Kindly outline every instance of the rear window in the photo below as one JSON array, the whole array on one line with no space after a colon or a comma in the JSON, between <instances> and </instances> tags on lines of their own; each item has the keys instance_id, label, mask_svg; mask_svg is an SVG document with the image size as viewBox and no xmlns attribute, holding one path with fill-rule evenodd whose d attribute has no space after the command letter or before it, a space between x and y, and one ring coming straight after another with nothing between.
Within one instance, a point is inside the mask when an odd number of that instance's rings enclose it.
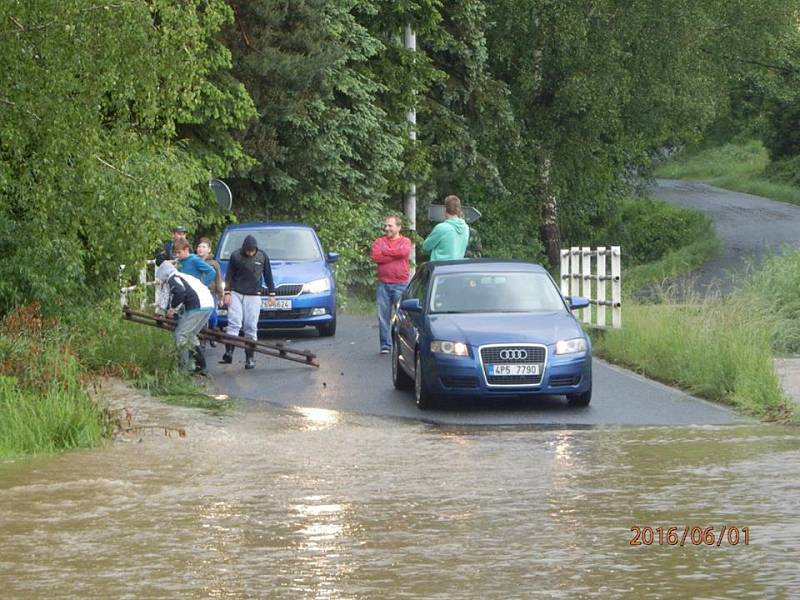
<instances>
[{"instance_id":1,"label":"rear window","mask_svg":"<svg viewBox=\"0 0 800 600\"><path fill-rule=\"evenodd\" d=\"M233 252L241 247L246 236L252 235L256 238L259 249L263 250L269 257L271 261L315 261L322 260L321 250L316 235L312 230L295 228L270 228L258 230L230 230L226 236L219 254L220 260L228 260Z\"/></svg>"}]
</instances>

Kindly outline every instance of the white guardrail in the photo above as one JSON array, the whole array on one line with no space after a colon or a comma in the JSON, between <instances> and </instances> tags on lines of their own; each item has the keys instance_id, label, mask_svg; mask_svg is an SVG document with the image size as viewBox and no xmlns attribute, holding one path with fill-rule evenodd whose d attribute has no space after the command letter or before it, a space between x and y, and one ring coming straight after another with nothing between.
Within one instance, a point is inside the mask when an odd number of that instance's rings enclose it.
<instances>
[{"instance_id":1,"label":"white guardrail","mask_svg":"<svg viewBox=\"0 0 800 600\"><path fill-rule=\"evenodd\" d=\"M138 282L137 284L124 287L120 287L120 303L122 307L128 306L128 294L137 291L145 290L139 294L139 305L140 309L144 309L148 305L147 300L146 288L153 286L153 301L149 306L156 306L158 302L158 296L160 288L155 277L155 273L156 267L155 260L148 260L138 273ZM120 265L119 273L120 281L124 280L126 265ZM152 279L148 279L148 266L152 275Z\"/></svg>"},{"instance_id":2,"label":"white guardrail","mask_svg":"<svg viewBox=\"0 0 800 600\"><path fill-rule=\"evenodd\" d=\"M586 247L573 247L561 250L561 291L563 296L581 296L589 299L590 307L576 311L580 319L585 323L603 328L608 326L606 307L610 307L612 328L621 328L621 251L619 246L593 248ZM609 283L611 300L606 300ZM607 270L610 261L610 276Z\"/></svg>"}]
</instances>

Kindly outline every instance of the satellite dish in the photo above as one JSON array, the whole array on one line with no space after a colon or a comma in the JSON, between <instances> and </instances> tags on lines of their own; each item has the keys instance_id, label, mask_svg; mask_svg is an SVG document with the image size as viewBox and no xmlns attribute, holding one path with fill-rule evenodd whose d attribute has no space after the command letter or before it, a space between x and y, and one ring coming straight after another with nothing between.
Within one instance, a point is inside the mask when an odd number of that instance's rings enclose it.
<instances>
[{"instance_id":1,"label":"satellite dish","mask_svg":"<svg viewBox=\"0 0 800 600\"><path fill-rule=\"evenodd\" d=\"M224 210L231 210L232 204L232 193L227 184L221 180L216 178L209 181L209 186L212 190L220 207Z\"/></svg>"},{"instance_id":2,"label":"satellite dish","mask_svg":"<svg viewBox=\"0 0 800 600\"><path fill-rule=\"evenodd\" d=\"M429 206L428 213L428 219L432 222L441 222L446 219L445 210L445 205L433 204ZM476 221L481 217L481 213L473 207L466 206L461 208L464 215L464 220L469 224L470 224Z\"/></svg>"}]
</instances>

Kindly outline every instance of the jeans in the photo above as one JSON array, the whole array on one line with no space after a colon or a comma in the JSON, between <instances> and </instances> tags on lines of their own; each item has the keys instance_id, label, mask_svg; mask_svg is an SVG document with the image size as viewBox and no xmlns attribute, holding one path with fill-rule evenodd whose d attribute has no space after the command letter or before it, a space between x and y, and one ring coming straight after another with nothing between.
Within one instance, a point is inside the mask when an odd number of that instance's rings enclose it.
<instances>
[{"instance_id":1,"label":"jeans","mask_svg":"<svg viewBox=\"0 0 800 600\"><path fill-rule=\"evenodd\" d=\"M392 343L390 325L393 312L396 308L407 285L403 283L389 283L379 282L376 295L377 300L380 343L380 349L391 349Z\"/></svg>"},{"instance_id":2,"label":"jeans","mask_svg":"<svg viewBox=\"0 0 800 600\"><path fill-rule=\"evenodd\" d=\"M191 370L192 366L190 363L190 350L200 344L197 335L205 326L208 320L210 313L210 309L202 309L185 313L179 317L174 332L175 342L180 354L180 365L183 370Z\"/></svg>"}]
</instances>

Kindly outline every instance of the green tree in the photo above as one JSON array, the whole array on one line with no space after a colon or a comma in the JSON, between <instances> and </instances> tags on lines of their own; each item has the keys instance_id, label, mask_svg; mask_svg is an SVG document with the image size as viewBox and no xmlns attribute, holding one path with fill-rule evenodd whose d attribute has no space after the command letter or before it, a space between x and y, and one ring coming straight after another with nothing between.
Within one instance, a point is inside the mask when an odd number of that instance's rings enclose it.
<instances>
[{"instance_id":1,"label":"green tree","mask_svg":"<svg viewBox=\"0 0 800 600\"><path fill-rule=\"evenodd\" d=\"M730 72L744 61L755 63L767 48L771 33L795 22L791 3L781 0L698 3L687 0L622 2L618 0L591 0L579 3L565 3L554 0L499 0L490 5L490 20L497 24L489 33L489 56L493 74L509 85L516 115L529 158L512 166L524 172L505 172L507 180L538 190L532 199L512 189L522 210L525 202L535 204L526 210L541 213L542 224L558 226L547 235L562 234L567 240L582 241L615 209L625 168L646 163L652 149L696 137L718 112L727 92ZM550 262L558 260L549 247Z\"/></svg>"},{"instance_id":2,"label":"green tree","mask_svg":"<svg viewBox=\"0 0 800 600\"><path fill-rule=\"evenodd\" d=\"M233 14L222 0L190 0L177 4L168 0L98 2L94 0L9 0L0 4L0 70L3 80L0 90L0 254L0 313L19 303L43 299L50 308L59 300L83 304L115 289L120 263L131 264L151 251L175 223L192 224L221 218L205 185L211 174L223 175L235 167L245 168L249 162L227 130L242 125L254 110L244 88L224 74L230 62L230 54L213 36Z\"/></svg>"}]
</instances>

